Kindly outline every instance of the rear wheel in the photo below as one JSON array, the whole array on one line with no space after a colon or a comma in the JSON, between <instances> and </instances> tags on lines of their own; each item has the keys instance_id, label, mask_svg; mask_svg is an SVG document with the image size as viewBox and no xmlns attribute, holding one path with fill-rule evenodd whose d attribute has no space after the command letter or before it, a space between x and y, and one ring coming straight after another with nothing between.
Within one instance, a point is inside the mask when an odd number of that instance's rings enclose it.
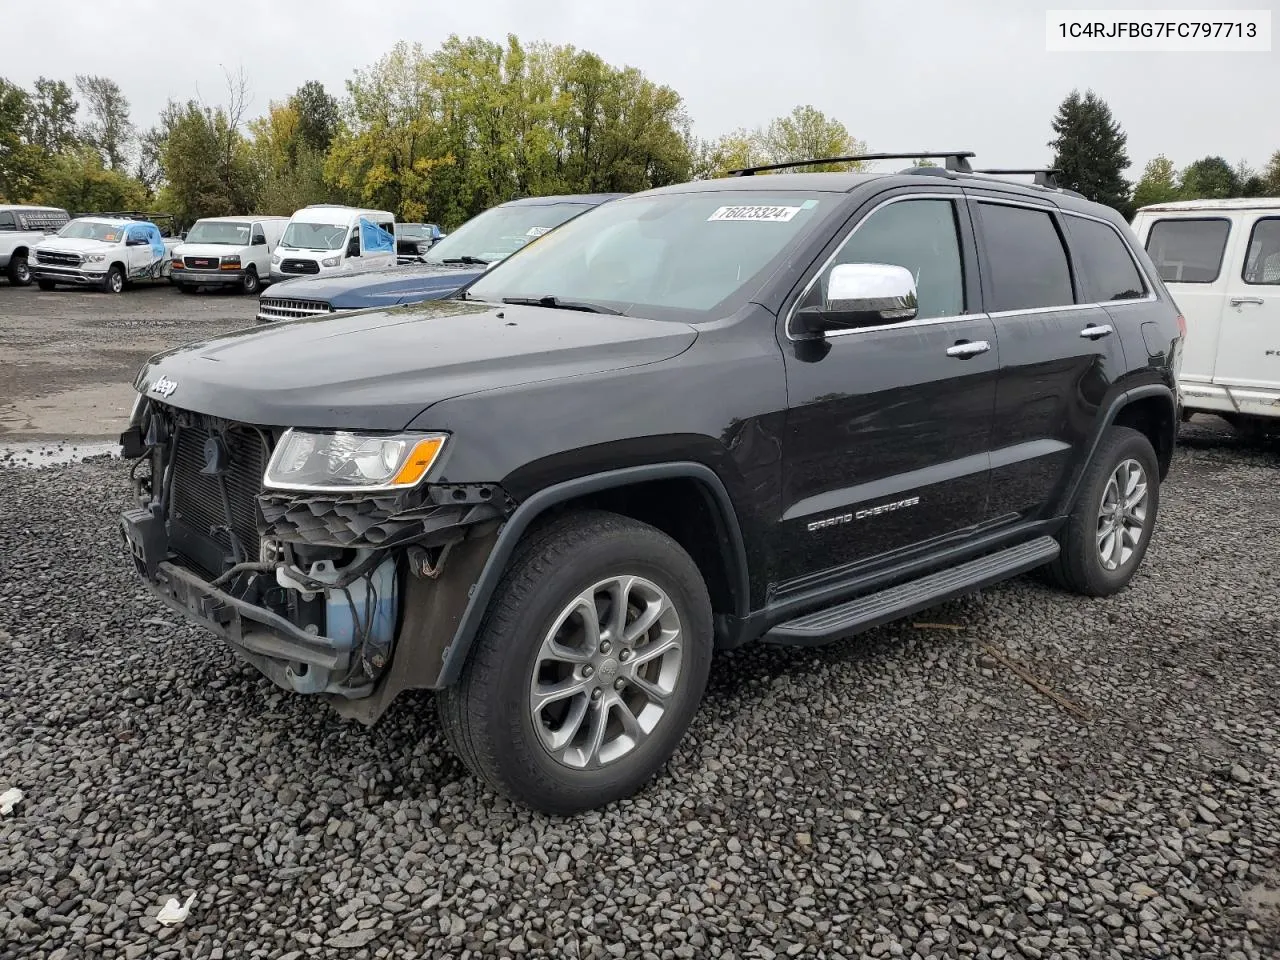
<instances>
[{"instance_id":1,"label":"rear wheel","mask_svg":"<svg viewBox=\"0 0 1280 960\"><path fill-rule=\"evenodd\" d=\"M472 771L496 789L546 813L573 814L634 794L671 757L695 714L707 681L712 649L712 615L707 590L695 563L677 543L653 527L613 514L592 511L561 518L534 535L519 549L492 602L458 682L439 693L440 718L451 747Z\"/></svg>"},{"instance_id":2,"label":"rear wheel","mask_svg":"<svg viewBox=\"0 0 1280 960\"><path fill-rule=\"evenodd\" d=\"M43 291L51 291L56 288L56 284L53 280L39 279L37 282L38 288Z\"/></svg>"},{"instance_id":3,"label":"rear wheel","mask_svg":"<svg viewBox=\"0 0 1280 960\"><path fill-rule=\"evenodd\" d=\"M255 267L251 266L244 273L242 281L242 293L249 295L256 294L260 288L260 281Z\"/></svg>"},{"instance_id":4,"label":"rear wheel","mask_svg":"<svg viewBox=\"0 0 1280 960\"><path fill-rule=\"evenodd\" d=\"M118 265L113 265L108 271L103 283L103 288L105 292L113 294L119 294L123 292L124 286L124 273L122 268Z\"/></svg>"},{"instance_id":5,"label":"rear wheel","mask_svg":"<svg viewBox=\"0 0 1280 960\"><path fill-rule=\"evenodd\" d=\"M1112 595L1127 586L1143 560L1157 519L1159 500L1159 465L1149 438L1135 429L1117 426L1109 429L1083 479L1080 494L1059 540L1062 552L1046 571L1053 582L1074 593L1098 597Z\"/></svg>"},{"instance_id":6,"label":"rear wheel","mask_svg":"<svg viewBox=\"0 0 1280 960\"><path fill-rule=\"evenodd\" d=\"M8 265L7 275L10 283L16 286L26 286L30 284L32 279L27 254L23 253L13 254Z\"/></svg>"}]
</instances>

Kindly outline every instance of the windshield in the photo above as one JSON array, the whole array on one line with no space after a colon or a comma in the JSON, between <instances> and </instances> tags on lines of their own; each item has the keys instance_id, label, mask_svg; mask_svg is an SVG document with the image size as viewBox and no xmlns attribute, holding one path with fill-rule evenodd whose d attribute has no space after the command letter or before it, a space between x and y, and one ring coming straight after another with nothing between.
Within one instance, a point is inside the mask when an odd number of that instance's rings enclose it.
<instances>
[{"instance_id":1,"label":"windshield","mask_svg":"<svg viewBox=\"0 0 1280 960\"><path fill-rule=\"evenodd\" d=\"M348 224L329 224L298 222L291 222L283 235L280 246L292 248L324 250L336 250L344 246L349 228Z\"/></svg>"},{"instance_id":2,"label":"windshield","mask_svg":"<svg viewBox=\"0 0 1280 960\"><path fill-rule=\"evenodd\" d=\"M837 196L815 192L709 191L616 199L569 223L515 257L495 267L466 289L466 297L488 301L553 297L560 301L603 305L617 312L659 319L704 319L715 308L728 313L754 294L768 267L839 204Z\"/></svg>"},{"instance_id":3,"label":"windshield","mask_svg":"<svg viewBox=\"0 0 1280 960\"><path fill-rule=\"evenodd\" d=\"M436 264L464 260L491 262L502 260L534 239L590 208L587 204L548 203L547 204L494 207L470 219L450 235L436 243L424 257L425 262Z\"/></svg>"},{"instance_id":4,"label":"windshield","mask_svg":"<svg viewBox=\"0 0 1280 960\"><path fill-rule=\"evenodd\" d=\"M396 224L397 235L404 238L411 239L430 239L434 236L434 232L437 228L432 224Z\"/></svg>"},{"instance_id":5,"label":"windshield","mask_svg":"<svg viewBox=\"0 0 1280 960\"><path fill-rule=\"evenodd\" d=\"M192 244L202 243L207 244L249 246L250 228L249 223L242 223L219 221L197 221L188 233L186 242Z\"/></svg>"},{"instance_id":6,"label":"windshield","mask_svg":"<svg viewBox=\"0 0 1280 960\"><path fill-rule=\"evenodd\" d=\"M68 223L57 233L58 237L77 239L89 239L111 243L120 242L123 238L125 227L117 225L85 220L76 220Z\"/></svg>"}]
</instances>

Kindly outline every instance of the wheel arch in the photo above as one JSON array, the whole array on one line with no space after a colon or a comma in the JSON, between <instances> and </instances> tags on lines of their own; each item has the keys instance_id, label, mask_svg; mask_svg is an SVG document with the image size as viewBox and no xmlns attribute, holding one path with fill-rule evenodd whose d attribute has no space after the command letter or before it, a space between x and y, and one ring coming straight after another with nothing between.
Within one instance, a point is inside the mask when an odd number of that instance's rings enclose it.
<instances>
[{"instance_id":1,"label":"wheel arch","mask_svg":"<svg viewBox=\"0 0 1280 960\"><path fill-rule=\"evenodd\" d=\"M1063 498L1061 513L1066 514L1071 510L1079 494L1083 479L1095 457L1107 430L1113 426L1126 426L1143 433L1151 442L1156 453L1160 479L1164 481L1170 469L1175 441L1178 412L1178 404L1173 392L1167 385L1149 383L1128 388L1115 396L1098 422L1098 426L1090 442L1088 454L1077 467Z\"/></svg>"},{"instance_id":2,"label":"wheel arch","mask_svg":"<svg viewBox=\"0 0 1280 960\"><path fill-rule=\"evenodd\" d=\"M538 525L577 507L592 507L610 510L651 524L667 533L689 551L707 583L718 625L746 617L750 600L745 544L734 506L721 479L707 465L691 461L641 465L575 478L542 489L521 503L503 524L483 568L470 591L468 602L444 655L437 686L450 686L459 677L482 618L519 542ZM697 499L667 500L672 492L696 493ZM704 545L699 541L709 532L715 533L713 543ZM673 501L679 505L677 512L668 509ZM654 510L659 503L665 509L661 514ZM682 521L692 521L692 525L681 526Z\"/></svg>"}]
</instances>

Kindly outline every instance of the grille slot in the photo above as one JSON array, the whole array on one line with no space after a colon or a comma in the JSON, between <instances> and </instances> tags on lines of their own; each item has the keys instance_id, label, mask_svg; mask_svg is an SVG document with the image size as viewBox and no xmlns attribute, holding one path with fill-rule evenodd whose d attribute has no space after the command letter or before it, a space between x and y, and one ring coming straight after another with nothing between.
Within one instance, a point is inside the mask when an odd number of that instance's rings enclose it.
<instances>
[{"instance_id":1,"label":"grille slot","mask_svg":"<svg viewBox=\"0 0 1280 960\"><path fill-rule=\"evenodd\" d=\"M82 262L81 256L77 254L49 251L38 251L36 254L36 262L43 264L57 265L62 266L80 266Z\"/></svg>"},{"instance_id":2,"label":"grille slot","mask_svg":"<svg viewBox=\"0 0 1280 960\"><path fill-rule=\"evenodd\" d=\"M299 274L318 274L320 270L319 264L313 260L295 259L284 259L281 264L281 271L284 273Z\"/></svg>"},{"instance_id":3,"label":"grille slot","mask_svg":"<svg viewBox=\"0 0 1280 960\"><path fill-rule=\"evenodd\" d=\"M261 298L258 314L259 319L267 320L288 319L325 315L333 312L333 308L326 301L270 298Z\"/></svg>"},{"instance_id":4,"label":"grille slot","mask_svg":"<svg viewBox=\"0 0 1280 960\"><path fill-rule=\"evenodd\" d=\"M175 455L172 506L172 519L198 538L216 546L222 557L232 557L231 540L226 531L226 516L218 478L200 473L206 462L204 444L214 433L202 426L185 426L179 433ZM224 477L232 516L231 527L250 561L257 560L259 552L259 515L257 496L261 491L266 452L261 438L254 431L232 428L222 434L228 449L229 465Z\"/></svg>"}]
</instances>

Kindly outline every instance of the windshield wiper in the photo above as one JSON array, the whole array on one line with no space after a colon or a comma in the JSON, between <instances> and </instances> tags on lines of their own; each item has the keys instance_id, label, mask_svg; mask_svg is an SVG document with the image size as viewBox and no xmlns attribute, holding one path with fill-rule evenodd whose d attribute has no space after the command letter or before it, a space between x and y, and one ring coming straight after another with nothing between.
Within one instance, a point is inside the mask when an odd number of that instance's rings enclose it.
<instances>
[{"instance_id":1,"label":"windshield wiper","mask_svg":"<svg viewBox=\"0 0 1280 960\"><path fill-rule=\"evenodd\" d=\"M459 264L466 265L488 265L491 261L484 259L468 255L460 257L444 259L438 262L447 265Z\"/></svg>"},{"instance_id":2,"label":"windshield wiper","mask_svg":"<svg viewBox=\"0 0 1280 960\"><path fill-rule=\"evenodd\" d=\"M584 301L562 300L552 295L547 295L540 297L531 298L517 297L506 297L501 300L505 304L551 308L612 315L622 315L620 311L601 305Z\"/></svg>"}]
</instances>

